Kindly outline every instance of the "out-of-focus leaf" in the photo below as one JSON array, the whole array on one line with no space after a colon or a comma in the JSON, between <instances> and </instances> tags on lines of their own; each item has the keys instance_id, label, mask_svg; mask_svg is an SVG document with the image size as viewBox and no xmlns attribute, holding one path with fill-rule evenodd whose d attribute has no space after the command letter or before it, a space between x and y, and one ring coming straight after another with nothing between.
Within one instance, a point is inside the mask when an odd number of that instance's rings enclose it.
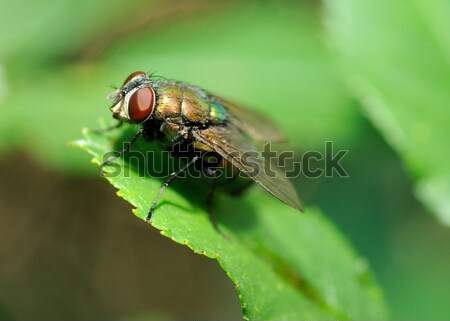
<instances>
[{"instance_id":1,"label":"out-of-focus leaf","mask_svg":"<svg viewBox=\"0 0 450 321\"><path fill-rule=\"evenodd\" d=\"M448 164L450 157L450 145L448 139L450 135L450 43L447 30L450 8L449 1L429 1L425 0L409 1L370 1L341 0L327 2L327 20L329 24L329 35L334 47L341 57L349 77L351 88L362 103L368 116L381 131L403 159L413 177L417 180L416 195L437 215L441 222L450 225L450 168Z\"/></svg>"},{"instance_id":2,"label":"out-of-focus leaf","mask_svg":"<svg viewBox=\"0 0 450 321\"><path fill-rule=\"evenodd\" d=\"M124 78L134 70L156 71L159 75L193 83L232 100L257 109L268 116L286 132L290 143L298 149L322 148L325 140L343 141L353 137L358 125L357 118L358 111L348 101L345 90L334 72L332 60L320 37L321 28L318 23L316 8L307 5L281 4L268 3L260 6L234 4L221 11L213 11L192 16L183 15L167 24L164 19L139 31L123 35L105 47L101 58L79 62L75 60L60 67L23 71L15 64L8 65L5 72L10 82L8 95L0 105L0 110L4 111L0 120L0 133L5 138L2 143L28 150L45 164L71 171L87 170L76 154L66 149L65 144L76 137L80 127L95 127L99 117L111 119L105 97L110 89L107 84L121 84ZM136 11L123 11L110 27L117 28ZM155 15L152 4L142 8ZM70 47L69 55L82 49ZM36 16L42 15L37 9ZM94 33L101 32L95 28ZM155 3L154 10L159 8Z\"/></svg>"},{"instance_id":3,"label":"out-of-focus leaf","mask_svg":"<svg viewBox=\"0 0 450 321\"><path fill-rule=\"evenodd\" d=\"M183 185L172 185L163 196L152 218L152 225L176 242L187 246L195 252L216 259L235 285L242 303L244 317L251 319L382 319L386 317L386 311L379 289L375 284L365 262L357 256L341 236L316 209L310 208L303 214L285 205L259 189L255 189L241 199L218 194L214 205L220 229L227 237L223 236L214 229L205 210L204 201L208 188L192 177ZM116 169L105 167L107 180L118 189L118 194L136 207L135 214L140 220L145 218L151 203L161 184L160 180L147 176L141 177L137 174L142 165L131 160L117 162L121 169L120 176ZM84 138L75 143L95 157L94 163L99 164L104 154L111 151L129 132L125 129L103 136L85 130ZM134 150L145 154L152 148L146 141L139 141ZM145 160L158 168L159 157Z\"/></svg>"},{"instance_id":4,"label":"out-of-focus leaf","mask_svg":"<svg viewBox=\"0 0 450 321\"><path fill-rule=\"evenodd\" d=\"M0 134L2 138L2 145L8 147L17 146L36 157L41 163L53 168L61 168L74 171L90 170L85 166L79 164L87 159L67 147L67 143L76 137L76 132L82 124L95 128L98 124L99 117L110 117L106 95L109 90L107 86L99 86L98 90L92 90L91 81L96 81L100 84L106 84L105 80L101 78L101 67L94 68L87 67L61 71L53 76L44 75L39 81L39 86L30 86L28 79L23 79L12 81L9 93L0 106L2 117L0 121Z\"/></svg>"},{"instance_id":5,"label":"out-of-focus leaf","mask_svg":"<svg viewBox=\"0 0 450 321\"><path fill-rule=\"evenodd\" d=\"M107 31L117 20L123 17L124 12L136 10L138 6L144 5L146 1L134 0L125 2L116 0L110 1L103 0L89 1L83 0L79 1L65 0L60 1L54 0L38 0L34 1L18 0L16 1L1 1L0 6L0 29L4 31L0 35L0 61L15 65L17 69L29 68L36 64L46 63L47 66L55 62L54 59L64 56L69 56L89 39Z\"/></svg>"}]
</instances>

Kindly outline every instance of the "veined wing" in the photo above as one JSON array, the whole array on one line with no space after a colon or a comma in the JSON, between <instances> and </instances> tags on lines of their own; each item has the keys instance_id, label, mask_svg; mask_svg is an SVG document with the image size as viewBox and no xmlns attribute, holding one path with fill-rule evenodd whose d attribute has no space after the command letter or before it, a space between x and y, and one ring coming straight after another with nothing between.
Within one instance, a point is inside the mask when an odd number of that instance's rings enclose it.
<instances>
[{"instance_id":1,"label":"veined wing","mask_svg":"<svg viewBox=\"0 0 450 321\"><path fill-rule=\"evenodd\" d=\"M302 205L291 182L286 177L285 173L262 157L261 153L256 151L252 143L242 132L239 127L233 124L225 126L212 126L206 129L197 129L192 131L193 138L210 147L225 159L231 163L270 193L288 205L301 211L303 211Z\"/></svg>"},{"instance_id":2,"label":"veined wing","mask_svg":"<svg viewBox=\"0 0 450 321\"><path fill-rule=\"evenodd\" d=\"M263 143L268 142L282 142L286 140L282 132L274 126L272 122L265 117L256 112L216 96L210 95L211 99L219 103L230 111L231 116L229 120L233 122L255 140L255 141Z\"/></svg>"}]
</instances>

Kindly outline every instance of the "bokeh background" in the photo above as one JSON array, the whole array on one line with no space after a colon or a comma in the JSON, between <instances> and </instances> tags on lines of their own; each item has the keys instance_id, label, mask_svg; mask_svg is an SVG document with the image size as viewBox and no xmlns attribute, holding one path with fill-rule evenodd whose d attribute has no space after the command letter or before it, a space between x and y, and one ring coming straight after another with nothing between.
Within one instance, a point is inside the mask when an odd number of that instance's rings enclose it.
<instances>
[{"instance_id":1,"label":"bokeh background","mask_svg":"<svg viewBox=\"0 0 450 321\"><path fill-rule=\"evenodd\" d=\"M240 304L232 284L216 263L166 239L131 214L131 206L117 196L84 152L66 145L80 136L81 127L97 128L111 119L105 96L132 71L142 70L199 85L227 98L253 107L272 118L288 135L290 146L299 154L309 150L324 151L325 141L333 141L335 148L350 151L342 163L351 178L296 179L295 183L305 204L320 207L368 262L383 290L392 319L444 319L450 317L449 192L449 109L450 75L449 4L444 1L363 1L349 0L323 1L213 1L199 0L109 1L1 0L0 5L0 319L80 319L241 318Z\"/></svg>"}]
</instances>

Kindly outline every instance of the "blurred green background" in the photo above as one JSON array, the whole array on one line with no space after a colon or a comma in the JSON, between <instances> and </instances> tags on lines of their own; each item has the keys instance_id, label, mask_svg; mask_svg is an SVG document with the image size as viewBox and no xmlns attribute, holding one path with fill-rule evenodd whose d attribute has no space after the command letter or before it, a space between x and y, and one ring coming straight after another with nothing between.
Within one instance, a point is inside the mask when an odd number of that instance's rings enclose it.
<instances>
[{"instance_id":1,"label":"blurred green background","mask_svg":"<svg viewBox=\"0 0 450 321\"><path fill-rule=\"evenodd\" d=\"M444 319L450 317L450 233L450 175L449 162L450 112L450 41L448 31L450 4L445 1L367 1L347 0L325 1L209 1L203 0L171 1L63 1L47 0L0 2L0 211L0 319L211 318L241 318L240 305L232 285L217 264L163 238L129 213L131 206L115 196L114 189L100 179L98 169L89 163L89 156L79 150L66 147L66 143L80 137L81 127L99 128L99 118L111 122L106 95L132 71L143 70L199 85L227 98L249 105L270 117L285 131L297 155L311 149L322 151L326 141L333 141L335 148L350 151L342 163L351 178L300 178L294 182L304 203L321 208L368 261L384 291L392 319Z\"/></svg>"}]
</instances>

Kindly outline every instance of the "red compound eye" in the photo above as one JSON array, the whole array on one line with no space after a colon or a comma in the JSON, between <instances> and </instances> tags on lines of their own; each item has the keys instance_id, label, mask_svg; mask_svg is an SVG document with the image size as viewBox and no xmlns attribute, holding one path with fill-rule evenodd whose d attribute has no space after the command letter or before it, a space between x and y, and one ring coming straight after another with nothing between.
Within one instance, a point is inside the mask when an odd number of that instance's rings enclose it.
<instances>
[{"instance_id":1,"label":"red compound eye","mask_svg":"<svg viewBox=\"0 0 450 321\"><path fill-rule=\"evenodd\" d=\"M134 72L127 77L123 84L124 85L129 82L129 81L135 77L140 75L141 76L145 77L146 75L146 73L142 71L136 71Z\"/></svg>"},{"instance_id":2,"label":"red compound eye","mask_svg":"<svg viewBox=\"0 0 450 321\"><path fill-rule=\"evenodd\" d=\"M145 121L149 116L152 112L154 105L154 93L152 89L148 87L144 87L135 91L131 96L128 103L128 109L130 120L135 123L139 123Z\"/></svg>"}]
</instances>

